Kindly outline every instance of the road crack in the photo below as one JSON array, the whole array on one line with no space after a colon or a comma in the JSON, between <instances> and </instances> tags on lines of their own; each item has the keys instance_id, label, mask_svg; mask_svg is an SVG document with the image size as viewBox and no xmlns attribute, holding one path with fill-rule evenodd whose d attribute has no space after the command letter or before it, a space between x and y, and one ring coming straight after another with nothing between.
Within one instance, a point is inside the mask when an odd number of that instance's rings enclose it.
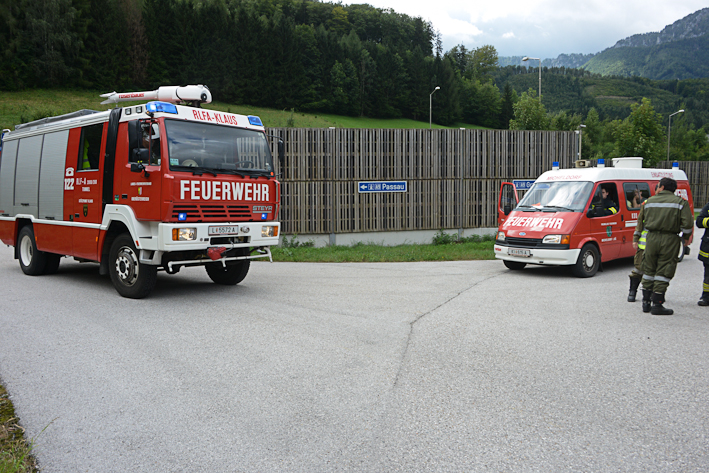
<instances>
[{"instance_id":1,"label":"road crack","mask_svg":"<svg viewBox=\"0 0 709 473\"><path fill-rule=\"evenodd\" d=\"M502 274L495 274L478 281L470 286L464 289L430 310L420 315L410 322L409 323L409 330L407 336L405 345L401 356L398 370L393 383L392 390L397 388L404 368L415 326L420 320L438 310L472 289L481 284L495 278L500 276Z\"/></svg>"}]
</instances>

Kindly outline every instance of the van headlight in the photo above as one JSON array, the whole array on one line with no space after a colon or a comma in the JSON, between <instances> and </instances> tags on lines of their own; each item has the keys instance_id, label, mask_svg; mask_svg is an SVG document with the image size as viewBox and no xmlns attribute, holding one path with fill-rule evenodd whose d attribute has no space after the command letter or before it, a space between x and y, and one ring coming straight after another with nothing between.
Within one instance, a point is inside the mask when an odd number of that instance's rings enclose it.
<instances>
[{"instance_id":1,"label":"van headlight","mask_svg":"<svg viewBox=\"0 0 709 473\"><path fill-rule=\"evenodd\" d=\"M561 235L547 235L543 238L542 243L545 244L564 244L568 245L570 242L570 235L566 234Z\"/></svg>"},{"instance_id":2,"label":"van headlight","mask_svg":"<svg viewBox=\"0 0 709 473\"><path fill-rule=\"evenodd\" d=\"M172 241L192 241L196 240L197 233L196 228L172 228Z\"/></svg>"},{"instance_id":3,"label":"van headlight","mask_svg":"<svg viewBox=\"0 0 709 473\"><path fill-rule=\"evenodd\" d=\"M496 240L504 242L506 237L504 232L503 231L499 231L497 234Z\"/></svg>"},{"instance_id":4,"label":"van headlight","mask_svg":"<svg viewBox=\"0 0 709 473\"><path fill-rule=\"evenodd\" d=\"M263 226L261 232L261 237L263 238L276 237L278 236L278 226Z\"/></svg>"}]
</instances>

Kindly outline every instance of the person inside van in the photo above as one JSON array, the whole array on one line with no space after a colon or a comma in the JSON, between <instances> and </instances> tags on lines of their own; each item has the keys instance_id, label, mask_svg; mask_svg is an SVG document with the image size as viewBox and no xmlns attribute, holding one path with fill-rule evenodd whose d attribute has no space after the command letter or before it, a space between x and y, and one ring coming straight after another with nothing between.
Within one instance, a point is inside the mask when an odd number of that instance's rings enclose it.
<instances>
[{"instance_id":1,"label":"person inside van","mask_svg":"<svg viewBox=\"0 0 709 473\"><path fill-rule=\"evenodd\" d=\"M640 189L636 187L633 191L632 200L628 201L628 208L639 208L642 203L646 200L642 195Z\"/></svg>"},{"instance_id":2,"label":"person inside van","mask_svg":"<svg viewBox=\"0 0 709 473\"><path fill-rule=\"evenodd\" d=\"M611 200L609 191L606 187L602 186L600 188L600 199L598 199L598 195L594 197L594 199L587 213L589 218L613 215L618 212L618 206Z\"/></svg>"}]
</instances>

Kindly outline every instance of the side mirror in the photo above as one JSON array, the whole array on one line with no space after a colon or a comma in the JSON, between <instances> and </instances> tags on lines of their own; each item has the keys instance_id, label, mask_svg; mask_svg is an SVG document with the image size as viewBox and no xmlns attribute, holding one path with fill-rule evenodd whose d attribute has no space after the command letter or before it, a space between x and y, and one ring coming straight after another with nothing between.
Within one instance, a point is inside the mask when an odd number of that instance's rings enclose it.
<instances>
[{"instance_id":1,"label":"side mirror","mask_svg":"<svg viewBox=\"0 0 709 473\"><path fill-rule=\"evenodd\" d=\"M511 205L507 204L506 203L503 207L503 212L505 215L509 215L511 213L512 209Z\"/></svg>"},{"instance_id":2,"label":"side mirror","mask_svg":"<svg viewBox=\"0 0 709 473\"><path fill-rule=\"evenodd\" d=\"M141 163L131 163L131 172L141 172L145 170L145 166Z\"/></svg>"},{"instance_id":3,"label":"side mirror","mask_svg":"<svg viewBox=\"0 0 709 473\"><path fill-rule=\"evenodd\" d=\"M279 161L281 161L283 160L285 151L284 150L284 143L283 141L279 139L278 144L278 153Z\"/></svg>"},{"instance_id":4,"label":"side mirror","mask_svg":"<svg viewBox=\"0 0 709 473\"><path fill-rule=\"evenodd\" d=\"M150 155L148 148L137 148L132 150L132 157L131 161L138 163L143 162L149 162Z\"/></svg>"}]
</instances>

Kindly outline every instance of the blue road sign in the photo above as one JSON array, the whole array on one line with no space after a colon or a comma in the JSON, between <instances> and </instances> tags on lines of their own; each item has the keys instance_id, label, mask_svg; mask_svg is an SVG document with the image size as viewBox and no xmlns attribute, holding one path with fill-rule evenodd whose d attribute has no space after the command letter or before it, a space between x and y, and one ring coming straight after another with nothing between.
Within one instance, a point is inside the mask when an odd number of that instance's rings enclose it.
<instances>
[{"instance_id":1,"label":"blue road sign","mask_svg":"<svg viewBox=\"0 0 709 473\"><path fill-rule=\"evenodd\" d=\"M513 184L517 190L527 190L531 188L535 181L536 180L513 180Z\"/></svg>"},{"instance_id":2,"label":"blue road sign","mask_svg":"<svg viewBox=\"0 0 709 473\"><path fill-rule=\"evenodd\" d=\"M376 181L374 182L358 182L358 193L364 193L389 192L407 192L407 181Z\"/></svg>"}]
</instances>

